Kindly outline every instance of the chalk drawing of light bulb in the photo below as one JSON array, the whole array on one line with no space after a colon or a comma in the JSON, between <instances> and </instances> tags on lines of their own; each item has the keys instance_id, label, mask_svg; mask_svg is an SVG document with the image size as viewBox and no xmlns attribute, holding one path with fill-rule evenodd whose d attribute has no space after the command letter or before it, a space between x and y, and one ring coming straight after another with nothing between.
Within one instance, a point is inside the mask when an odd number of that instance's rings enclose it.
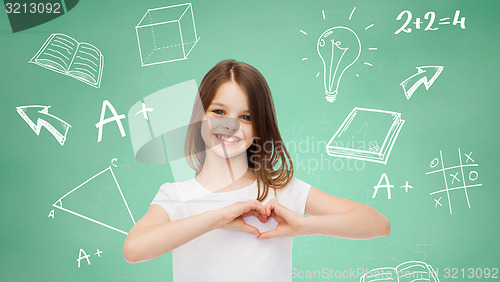
<instances>
[{"instance_id":1,"label":"chalk drawing of light bulb","mask_svg":"<svg viewBox=\"0 0 500 282\"><path fill-rule=\"evenodd\" d=\"M346 27L334 27L325 31L319 38L317 44L317 51L323 63L324 85L327 101L331 103L335 100L338 93L338 88L342 77L345 71L355 63L359 57L361 52L361 43L357 35L350 29Z\"/></svg>"}]
</instances>

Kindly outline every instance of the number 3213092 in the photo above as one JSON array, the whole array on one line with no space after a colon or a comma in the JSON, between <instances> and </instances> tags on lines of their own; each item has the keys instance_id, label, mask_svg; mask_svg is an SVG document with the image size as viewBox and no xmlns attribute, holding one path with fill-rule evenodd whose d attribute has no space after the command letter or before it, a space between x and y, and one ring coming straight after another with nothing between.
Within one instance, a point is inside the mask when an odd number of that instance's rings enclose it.
<instances>
[{"instance_id":1,"label":"number 3213092","mask_svg":"<svg viewBox=\"0 0 500 282\"><path fill-rule=\"evenodd\" d=\"M6 3L5 6L7 14L29 14L27 13L34 14L40 14L45 13L49 14L51 13L55 14L59 14L61 9L61 3L22 3L24 4L16 3Z\"/></svg>"},{"instance_id":2,"label":"number 3213092","mask_svg":"<svg viewBox=\"0 0 500 282\"><path fill-rule=\"evenodd\" d=\"M469 269L463 268L444 268L444 278L449 279L449 278L454 279L459 279L459 278L463 279L467 278L472 279L479 279L483 278L487 279L489 278L494 279L498 279L498 268L467 268Z\"/></svg>"}]
</instances>

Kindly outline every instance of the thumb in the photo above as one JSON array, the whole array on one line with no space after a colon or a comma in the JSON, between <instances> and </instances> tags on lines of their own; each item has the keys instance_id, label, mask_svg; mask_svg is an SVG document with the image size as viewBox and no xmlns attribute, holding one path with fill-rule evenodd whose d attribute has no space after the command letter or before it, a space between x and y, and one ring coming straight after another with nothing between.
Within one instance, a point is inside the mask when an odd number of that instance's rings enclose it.
<instances>
[{"instance_id":1,"label":"thumb","mask_svg":"<svg viewBox=\"0 0 500 282\"><path fill-rule=\"evenodd\" d=\"M268 231L267 231L260 234L257 238L258 239L264 239L276 237L279 237L279 234L277 229L272 230Z\"/></svg>"},{"instance_id":2,"label":"thumb","mask_svg":"<svg viewBox=\"0 0 500 282\"><path fill-rule=\"evenodd\" d=\"M245 224L241 226L241 230L245 232L246 232L259 236L261 235L260 231L255 227L245 223Z\"/></svg>"}]
</instances>

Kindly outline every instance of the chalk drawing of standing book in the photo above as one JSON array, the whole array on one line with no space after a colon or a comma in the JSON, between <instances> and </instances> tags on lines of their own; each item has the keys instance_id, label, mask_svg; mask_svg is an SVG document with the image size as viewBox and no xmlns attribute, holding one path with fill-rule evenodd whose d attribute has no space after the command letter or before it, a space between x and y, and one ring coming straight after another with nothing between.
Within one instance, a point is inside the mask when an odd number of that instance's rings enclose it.
<instances>
[{"instance_id":1,"label":"chalk drawing of standing book","mask_svg":"<svg viewBox=\"0 0 500 282\"><path fill-rule=\"evenodd\" d=\"M425 281L438 282L440 281L438 277L437 272L433 269L431 265L420 261L408 261L398 265L397 267L384 267L375 269L368 271L361 277L360 282L388 281L412 282L417 281Z\"/></svg>"},{"instance_id":2,"label":"chalk drawing of standing book","mask_svg":"<svg viewBox=\"0 0 500 282\"><path fill-rule=\"evenodd\" d=\"M386 164L394 144L405 121L401 119L401 113L380 110L368 109L355 107L344 121L327 145L327 153L332 156L362 160Z\"/></svg>"},{"instance_id":3,"label":"chalk drawing of standing book","mask_svg":"<svg viewBox=\"0 0 500 282\"><path fill-rule=\"evenodd\" d=\"M36 54L29 62L33 63L48 69L74 78L99 89L104 65L104 58L99 49L91 44L77 41L71 37L64 34L56 33L50 36Z\"/></svg>"}]
</instances>

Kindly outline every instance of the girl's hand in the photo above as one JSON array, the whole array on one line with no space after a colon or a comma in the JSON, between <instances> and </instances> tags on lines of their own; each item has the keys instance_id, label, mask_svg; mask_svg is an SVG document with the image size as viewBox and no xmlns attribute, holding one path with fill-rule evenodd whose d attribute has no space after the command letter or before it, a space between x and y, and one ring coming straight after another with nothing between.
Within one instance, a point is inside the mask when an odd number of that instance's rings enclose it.
<instances>
[{"instance_id":1,"label":"girl's hand","mask_svg":"<svg viewBox=\"0 0 500 282\"><path fill-rule=\"evenodd\" d=\"M277 237L294 236L299 236L304 235L305 222L305 218L301 216L272 199L265 205L266 213L268 217L274 217L278 224L276 229L262 233L256 238L260 239Z\"/></svg>"},{"instance_id":2,"label":"girl's hand","mask_svg":"<svg viewBox=\"0 0 500 282\"><path fill-rule=\"evenodd\" d=\"M246 224L242 217L253 215L259 219L263 223L267 221L269 217L266 212L265 208L260 202L256 200L251 201L243 201L237 202L229 206L217 210L221 215L222 219L221 223L222 225L220 228L231 230L235 230L242 231L257 235L261 234L259 230L256 227Z\"/></svg>"}]
</instances>

